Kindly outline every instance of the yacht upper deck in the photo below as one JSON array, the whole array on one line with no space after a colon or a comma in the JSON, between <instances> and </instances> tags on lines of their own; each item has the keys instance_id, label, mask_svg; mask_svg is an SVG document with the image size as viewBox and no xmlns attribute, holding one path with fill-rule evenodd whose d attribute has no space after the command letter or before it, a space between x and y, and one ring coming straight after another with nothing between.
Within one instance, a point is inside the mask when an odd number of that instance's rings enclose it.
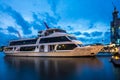
<instances>
[{"instance_id":1,"label":"yacht upper deck","mask_svg":"<svg viewBox=\"0 0 120 80\"><path fill-rule=\"evenodd\" d=\"M66 33L66 31L61 29L56 28L52 28L52 29L43 30L38 32L38 37L47 36L49 35L57 32L62 33Z\"/></svg>"}]
</instances>

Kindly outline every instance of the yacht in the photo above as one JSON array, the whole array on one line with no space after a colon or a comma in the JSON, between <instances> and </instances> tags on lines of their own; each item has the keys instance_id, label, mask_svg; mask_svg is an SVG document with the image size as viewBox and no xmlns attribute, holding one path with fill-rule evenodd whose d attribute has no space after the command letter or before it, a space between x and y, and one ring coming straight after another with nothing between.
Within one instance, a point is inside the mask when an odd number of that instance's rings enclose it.
<instances>
[{"instance_id":1,"label":"yacht","mask_svg":"<svg viewBox=\"0 0 120 80\"><path fill-rule=\"evenodd\" d=\"M48 57L49 56L53 56L58 57L56 56L67 57L86 56L94 56L104 47L101 45L83 46L82 42L78 41L80 40L77 40L75 36L69 34L64 30L56 28L50 28L52 29L47 28L49 29L43 30L38 32L38 37L36 38L26 39L22 39L10 41L8 46L6 47L4 47L4 52L6 56L39 56L43 57L44 56Z\"/></svg>"}]
</instances>

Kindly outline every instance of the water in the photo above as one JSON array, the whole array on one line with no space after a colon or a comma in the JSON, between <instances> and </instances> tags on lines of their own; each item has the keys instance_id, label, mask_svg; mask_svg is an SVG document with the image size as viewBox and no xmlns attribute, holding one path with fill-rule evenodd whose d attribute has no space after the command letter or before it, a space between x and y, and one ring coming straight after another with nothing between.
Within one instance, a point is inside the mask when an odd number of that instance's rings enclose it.
<instances>
[{"instance_id":1,"label":"water","mask_svg":"<svg viewBox=\"0 0 120 80\"><path fill-rule=\"evenodd\" d=\"M102 57L89 57L71 58L53 58L29 57L5 57L4 54L0 53L0 80L120 80L120 67L115 67L110 61L109 63L110 56Z\"/></svg>"}]
</instances>

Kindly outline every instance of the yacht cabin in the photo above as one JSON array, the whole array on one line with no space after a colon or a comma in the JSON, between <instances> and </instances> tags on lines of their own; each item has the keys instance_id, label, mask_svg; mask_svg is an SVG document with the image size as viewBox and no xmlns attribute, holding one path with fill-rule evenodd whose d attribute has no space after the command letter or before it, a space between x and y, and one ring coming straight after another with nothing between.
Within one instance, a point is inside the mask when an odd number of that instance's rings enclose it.
<instances>
[{"instance_id":1,"label":"yacht cabin","mask_svg":"<svg viewBox=\"0 0 120 80\"><path fill-rule=\"evenodd\" d=\"M9 44L9 47L7 47L3 50L8 51L12 51L16 52L14 51L23 52L21 51L28 52L49 52L64 51L70 51L77 47L82 47L82 43L75 38L74 36L67 34L65 30L59 29L53 28L55 29L49 29L41 31L38 32L38 36L37 38L29 39L23 39L11 41Z\"/></svg>"}]
</instances>

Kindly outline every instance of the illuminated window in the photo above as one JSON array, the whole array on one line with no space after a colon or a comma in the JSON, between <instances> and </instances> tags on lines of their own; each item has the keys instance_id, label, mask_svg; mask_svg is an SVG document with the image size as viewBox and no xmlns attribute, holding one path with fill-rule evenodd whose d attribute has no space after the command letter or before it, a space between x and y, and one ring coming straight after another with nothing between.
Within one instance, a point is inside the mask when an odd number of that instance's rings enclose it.
<instances>
[{"instance_id":1,"label":"illuminated window","mask_svg":"<svg viewBox=\"0 0 120 80\"><path fill-rule=\"evenodd\" d=\"M120 35L120 27L119 25L118 32L119 37Z\"/></svg>"},{"instance_id":2,"label":"illuminated window","mask_svg":"<svg viewBox=\"0 0 120 80\"><path fill-rule=\"evenodd\" d=\"M57 46L57 50L71 50L75 48L76 47L78 47L74 44L60 44Z\"/></svg>"},{"instance_id":3,"label":"illuminated window","mask_svg":"<svg viewBox=\"0 0 120 80\"><path fill-rule=\"evenodd\" d=\"M112 35L114 35L114 28L112 28Z\"/></svg>"},{"instance_id":4,"label":"illuminated window","mask_svg":"<svg viewBox=\"0 0 120 80\"><path fill-rule=\"evenodd\" d=\"M120 44L120 39L117 39L117 43Z\"/></svg>"},{"instance_id":5,"label":"illuminated window","mask_svg":"<svg viewBox=\"0 0 120 80\"><path fill-rule=\"evenodd\" d=\"M112 33L114 33L114 28L112 28Z\"/></svg>"}]
</instances>

